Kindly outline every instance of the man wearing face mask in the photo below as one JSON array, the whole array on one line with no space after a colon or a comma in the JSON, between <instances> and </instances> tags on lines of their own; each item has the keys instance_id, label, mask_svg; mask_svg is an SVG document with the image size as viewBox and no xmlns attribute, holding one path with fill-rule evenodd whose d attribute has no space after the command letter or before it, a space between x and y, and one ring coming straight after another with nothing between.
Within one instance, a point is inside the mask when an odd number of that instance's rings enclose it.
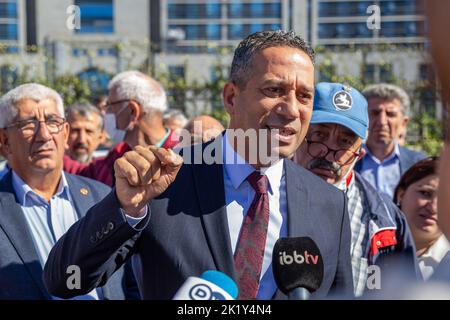
<instances>
[{"instance_id":1,"label":"man wearing face mask","mask_svg":"<svg viewBox=\"0 0 450 320\"><path fill-rule=\"evenodd\" d=\"M297 151L295 159L298 163L327 182L334 185L347 195L348 203L348 210L351 226L351 256L355 295L360 296L374 287L368 285L369 265L377 265L382 267L381 274L388 265L390 260L389 256L400 257L405 265L405 272L410 271L413 278L417 272L417 264L413 240L404 217L400 210L386 196L379 193L363 178L354 169L356 162L364 156L365 151L362 145L367 136L368 121L367 101L356 89L337 83L319 83L315 89L314 107L310 125L306 138Z\"/></svg>"},{"instance_id":2,"label":"man wearing face mask","mask_svg":"<svg viewBox=\"0 0 450 320\"><path fill-rule=\"evenodd\" d=\"M138 71L126 71L117 75L110 81L108 98L105 108L106 113L104 119L105 129L112 140L117 144L108 154L105 158L96 159L88 165L81 164L67 157L64 160L64 170L70 173L81 175L100 181L110 186L114 185L113 165L116 160L136 146L148 146L152 145L165 148L173 148L178 142L178 136L172 131L163 126L163 113L167 108L167 101L165 92L160 83L148 76Z\"/></svg>"}]
</instances>

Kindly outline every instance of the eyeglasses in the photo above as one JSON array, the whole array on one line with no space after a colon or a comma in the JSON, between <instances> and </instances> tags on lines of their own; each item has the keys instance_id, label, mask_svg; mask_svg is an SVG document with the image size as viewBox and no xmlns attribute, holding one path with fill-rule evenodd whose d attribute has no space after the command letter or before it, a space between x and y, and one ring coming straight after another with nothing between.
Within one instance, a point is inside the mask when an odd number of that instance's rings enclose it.
<instances>
[{"instance_id":1,"label":"eyeglasses","mask_svg":"<svg viewBox=\"0 0 450 320\"><path fill-rule=\"evenodd\" d=\"M105 105L104 106L105 111L107 110L114 105L125 102L131 101L133 99L120 99L122 100L114 101L115 102L106 101Z\"/></svg>"},{"instance_id":2,"label":"eyeglasses","mask_svg":"<svg viewBox=\"0 0 450 320\"><path fill-rule=\"evenodd\" d=\"M315 141L309 141L305 139L307 143L307 151L310 156L316 158L324 158L331 152L333 152L334 161L341 166L346 165L353 161L357 157L361 154L348 149L341 149L335 150L330 148L323 143Z\"/></svg>"},{"instance_id":3,"label":"eyeglasses","mask_svg":"<svg viewBox=\"0 0 450 320\"><path fill-rule=\"evenodd\" d=\"M21 131L24 137L29 137L35 135L39 129L41 123L45 123L45 125L50 134L56 134L60 132L63 126L66 121L65 119L60 117L53 116L41 121L36 119L20 120L13 123L7 126L6 128L16 127L17 129Z\"/></svg>"}]
</instances>

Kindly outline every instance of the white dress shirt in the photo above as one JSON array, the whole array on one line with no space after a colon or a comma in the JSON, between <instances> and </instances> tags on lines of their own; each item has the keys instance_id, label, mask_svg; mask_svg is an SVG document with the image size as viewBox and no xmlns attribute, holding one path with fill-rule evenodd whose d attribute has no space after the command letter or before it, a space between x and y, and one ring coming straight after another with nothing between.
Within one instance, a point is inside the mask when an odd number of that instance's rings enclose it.
<instances>
[{"instance_id":1,"label":"white dress shirt","mask_svg":"<svg viewBox=\"0 0 450 320\"><path fill-rule=\"evenodd\" d=\"M419 267L423 277L425 281L428 280L435 270L448 251L450 251L450 243L443 233L434 244L428 248L429 249L418 258Z\"/></svg>"},{"instance_id":2,"label":"white dress shirt","mask_svg":"<svg viewBox=\"0 0 450 320\"><path fill-rule=\"evenodd\" d=\"M272 251L276 241L281 237L287 237L287 215L286 182L284 168L284 161L280 160L275 164L270 167L260 169L261 173L267 176L269 183L268 197L270 210L268 230L260 281L260 285L257 297L259 299L271 299L277 288L272 271ZM244 218L255 196L255 192L246 179L255 169L241 158L235 151L230 144L228 136L226 132L223 139L224 181L224 186L226 202L226 209L232 249L234 255L235 252L241 228L243 224Z\"/></svg>"}]
</instances>

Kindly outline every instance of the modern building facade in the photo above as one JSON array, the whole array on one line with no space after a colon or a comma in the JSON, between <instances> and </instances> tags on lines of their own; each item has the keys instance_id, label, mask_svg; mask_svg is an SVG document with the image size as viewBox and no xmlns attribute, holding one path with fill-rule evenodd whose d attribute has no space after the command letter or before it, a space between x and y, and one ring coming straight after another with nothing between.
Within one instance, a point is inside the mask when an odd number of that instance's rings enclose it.
<instances>
[{"instance_id":1,"label":"modern building facade","mask_svg":"<svg viewBox=\"0 0 450 320\"><path fill-rule=\"evenodd\" d=\"M239 41L249 34L259 30L292 29L301 35L315 47L321 48L317 57L318 65L329 65L332 73L342 75L362 76L369 82L390 81L396 78L410 82L424 78L430 65L426 52L425 25L423 11L423 1L403 0L165 0L0 0L0 79L3 86L24 68L29 68L28 72L46 77L71 73L91 81L91 86L100 91L105 87L110 75L131 68L171 72L185 78L187 82L196 81L200 82L215 79L214 71L218 63L228 67L232 59L231 52ZM317 69L317 81L330 80ZM394 45L396 50L380 49L380 44ZM73 4L79 8L79 16L75 10ZM376 16L380 16L378 29Z\"/></svg>"}]
</instances>

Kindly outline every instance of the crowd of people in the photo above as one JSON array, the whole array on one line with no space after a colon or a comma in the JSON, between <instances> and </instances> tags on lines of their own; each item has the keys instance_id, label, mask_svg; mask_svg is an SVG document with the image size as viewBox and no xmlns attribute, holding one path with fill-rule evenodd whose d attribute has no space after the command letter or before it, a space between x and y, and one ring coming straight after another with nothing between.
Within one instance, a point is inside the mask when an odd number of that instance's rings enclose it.
<instances>
[{"instance_id":1,"label":"crowd of people","mask_svg":"<svg viewBox=\"0 0 450 320\"><path fill-rule=\"evenodd\" d=\"M382 275L390 272L394 262L401 261L400 273L417 283L435 280L434 273L450 256L450 245L438 222L439 159L405 147L410 105L408 94L396 85L384 83L372 85L361 91L342 83L314 83L314 51L294 32L266 31L252 34L241 42L235 51L229 79L223 90L223 104L231 119L226 125L206 114L189 118L178 110L168 108L165 89L156 79L137 71L121 72L109 82L107 99L65 107L59 93L40 84L30 83L18 86L0 97L0 150L4 160L0 183L0 299L171 299L188 276L197 276L206 270L220 270L237 282L240 299L287 298L276 286L271 264L274 244L279 238L309 236L318 244L325 264L322 284L312 297L369 297L374 289L367 285L370 266L379 266ZM220 163L186 163L184 155L189 148L206 149L215 143L219 145ZM82 271L80 286L67 287L67 266L79 266ZM276 151L277 159L266 164L259 155L262 146ZM238 148L239 132L256 131L256 141L244 140L243 152ZM102 146L110 148L105 154L96 157L96 151ZM265 130L270 139L260 133ZM250 161L253 151L256 161Z\"/></svg>"}]
</instances>

